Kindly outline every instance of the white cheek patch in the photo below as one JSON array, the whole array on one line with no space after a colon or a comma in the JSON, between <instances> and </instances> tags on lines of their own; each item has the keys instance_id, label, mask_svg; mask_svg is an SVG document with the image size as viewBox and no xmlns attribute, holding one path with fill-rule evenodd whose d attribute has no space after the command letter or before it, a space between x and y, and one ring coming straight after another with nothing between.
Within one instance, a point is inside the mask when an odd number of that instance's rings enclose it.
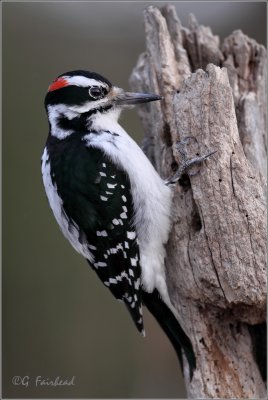
<instances>
[{"instance_id":1,"label":"white cheek patch","mask_svg":"<svg viewBox=\"0 0 268 400\"><path fill-rule=\"evenodd\" d=\"M78 113L76 112L71 111L66 105L62 104L57 104L59 105L52 106L48 106L48 116L51 126L51 134L59 139L63 139L72 134L74 132L71 130L64 130L59 128L58 125L58 120L61 114L65 116L70 120L76 117L77 117Z\"/></svg>"}]
</instances>

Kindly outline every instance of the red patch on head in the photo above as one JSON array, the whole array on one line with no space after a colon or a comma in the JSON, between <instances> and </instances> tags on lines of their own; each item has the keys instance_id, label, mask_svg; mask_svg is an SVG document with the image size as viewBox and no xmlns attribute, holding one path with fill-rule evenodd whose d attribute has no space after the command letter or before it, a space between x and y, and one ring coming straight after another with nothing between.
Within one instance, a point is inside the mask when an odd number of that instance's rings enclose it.
<instances>
[{"instance_id":1,"label":"red patch on head","mask_svg":"<svg viewBox=\"0 0 268 400\"><path fill-rule=\"evenodd\" d=\"M68 82L67 80L63 78L60 78L56 80L49 86L48 91L48 92L52 91L68 86Z\"/></svg>"}]
</instances>

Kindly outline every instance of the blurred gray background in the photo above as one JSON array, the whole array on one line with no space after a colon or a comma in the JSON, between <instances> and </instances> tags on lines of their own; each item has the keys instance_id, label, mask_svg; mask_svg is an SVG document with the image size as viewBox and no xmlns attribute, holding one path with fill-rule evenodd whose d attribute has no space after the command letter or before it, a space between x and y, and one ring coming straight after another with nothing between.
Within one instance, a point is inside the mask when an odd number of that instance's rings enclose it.
<instances>
[{"instance_id":1,"label":"blurred gray background","mask_svg":"<svg viewBox=\"0 0 268 400\"><path fill-rule=\"evenodd\" d=\"M43 100L48 86L57 75L73 69L87 69L101 73L117 85L127 89L129 76L139 54L144 50L143 9L154 2L87 2L51 2L29 3L3 3L3 397L30 398L138 398L185 397L185 391L177 359L171 346L150 315L145 311L146 339L142 338L136 330L124 306L115 301L110 293L100 282L84 260L74 251L61 234L48 206L42 185L40 170L40 159L48 129ZM193 12L202 24L211 26L214 33L223 38L238 28L265 45L266 31L266 3L204 2L173 2L183 25L187 27L188 13ZM122 124L137 141L141 140L143 132L134 110L123 114ZM51 387L35 387L34 379L39 375L44 378L75 377L75 386ZM28 387L12 385L12 376L30 376L30 383ZM160 7L165 2L154 4Z\"/></svg>"}]
</instances>

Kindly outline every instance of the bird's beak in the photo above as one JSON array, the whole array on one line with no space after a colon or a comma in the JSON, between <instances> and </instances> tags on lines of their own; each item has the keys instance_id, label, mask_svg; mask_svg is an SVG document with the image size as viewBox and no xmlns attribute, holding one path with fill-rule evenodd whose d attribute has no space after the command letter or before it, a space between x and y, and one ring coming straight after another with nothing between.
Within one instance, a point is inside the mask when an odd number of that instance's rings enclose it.
<instances>
[{"instance_id":1,"label":"bird's beak","mask_svg":"<svg viewBox=\"0 0 268 400\"><path fill-rule=\"evenodd\" d=\"M125 92L123 91L116 96L114 100L117 105L127 105L125 106L131 105L133 105L159 100L163 99L161 98L163 97L155 94L147 93L141 93Z\"/></svg>"}]
</instances>

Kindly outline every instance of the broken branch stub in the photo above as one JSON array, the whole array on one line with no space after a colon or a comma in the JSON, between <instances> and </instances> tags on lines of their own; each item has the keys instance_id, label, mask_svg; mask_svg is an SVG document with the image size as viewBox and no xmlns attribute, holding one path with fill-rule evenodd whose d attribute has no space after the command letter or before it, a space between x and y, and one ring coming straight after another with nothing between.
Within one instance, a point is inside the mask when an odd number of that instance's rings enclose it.
<instances>
[{"instance_id":1,"label":"broken branch stub","mask_svg":"<svg viewBox=\"0 0 268 400\"><path fill-rule=\"evenodd\" d=\"M238 29L224 40L222 48L225 59L223 64L227 69L235 103L240 137L246 156L255 168L260 172L263 177L267 177L267 74L267 64L266 49L254 40L249 38Z\"/></svg>"}]
</instances>

